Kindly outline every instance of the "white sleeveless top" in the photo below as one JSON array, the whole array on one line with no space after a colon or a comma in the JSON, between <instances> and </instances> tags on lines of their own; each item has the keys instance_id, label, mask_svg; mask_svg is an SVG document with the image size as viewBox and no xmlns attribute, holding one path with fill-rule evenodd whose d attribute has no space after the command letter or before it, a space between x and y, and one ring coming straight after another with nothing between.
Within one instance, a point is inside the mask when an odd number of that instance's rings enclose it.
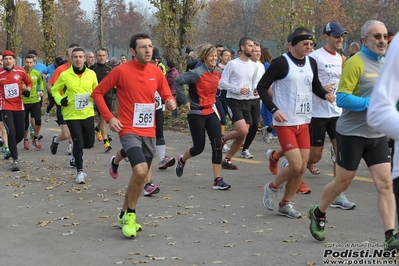
<instances>
[{"instance_id":1,"label":"white sleeveless top","mask_svg":"<svg viewBox=\"0 0 399 266\"><path fill-rule=\"evenodd\" d=\"M303 66L298 66L291 60L287 54L283 54L288 64L288 72L286 77L280 80L275 80L273 87L273 101L277 107L281 110L289 122L278 122L273 119L273 124L277 126L292 126L296 125L307 124L310 122L312 115L312 84L314 75L308 55L305 58L305 62Z\"/></svg>"}]
</instances>

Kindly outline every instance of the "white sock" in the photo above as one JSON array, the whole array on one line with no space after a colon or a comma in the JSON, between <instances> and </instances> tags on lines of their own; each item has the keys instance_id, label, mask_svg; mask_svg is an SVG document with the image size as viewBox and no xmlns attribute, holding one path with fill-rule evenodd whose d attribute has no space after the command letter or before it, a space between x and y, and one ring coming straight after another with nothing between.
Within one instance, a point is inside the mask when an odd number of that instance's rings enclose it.
<instances>
[{"instance_id":1,"label":"white sock","mask_svg":"<svg viewBox=\"0 0 399 266\"><path fill-rule=\"evenodd\" d=\"M164 145L157 145L156 148L158 156L160 162L164 159L166 152L166 146Z\"/></svg>"}]
</instances>

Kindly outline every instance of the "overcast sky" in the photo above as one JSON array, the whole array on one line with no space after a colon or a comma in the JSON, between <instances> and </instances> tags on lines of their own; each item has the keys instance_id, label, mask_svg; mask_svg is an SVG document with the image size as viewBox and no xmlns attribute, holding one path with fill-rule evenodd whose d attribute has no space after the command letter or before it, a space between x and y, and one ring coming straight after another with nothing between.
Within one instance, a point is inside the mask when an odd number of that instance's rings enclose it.
<instances>
[{"instance_id":1,"label":"overcast sky","mask_svg":"<svg viewBox=\"0 0 399 266\"><path fill-rule=\"evenodd\" d=\"M86 11L89 16L95 9L95 0L80 0L81 4L81 8ZM131 2L135 3L139 3L149 7L151 6L148 1L149 0L125 0L126 3ZM34 3L36 4L36 8L38 9L40 8L38 2L38 0L28 0L29 2Z\"/></svg>"}]
</instances>

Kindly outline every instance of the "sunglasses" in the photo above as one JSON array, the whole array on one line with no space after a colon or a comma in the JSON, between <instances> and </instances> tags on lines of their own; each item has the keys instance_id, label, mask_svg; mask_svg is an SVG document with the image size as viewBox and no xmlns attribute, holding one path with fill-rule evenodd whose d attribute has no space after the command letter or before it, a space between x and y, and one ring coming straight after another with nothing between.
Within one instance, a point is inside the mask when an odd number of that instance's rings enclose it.
<instances>
[{"instance_id":1,"label":"sunglasses","mask_svg":"<svg viewBox=\"0 0 399 266\"><path fill-rule=\"evenodd\" d=\"M343 34L336 36L330 34L329 36L330 36L336 39L342 38L346 38L344 37L347 35Z\"/></svg>"},{"instance_id":2,"label":"sunglasses","mask_svg":"<svg viewBox=\"0 0 399 266\"><path fill-rule=\"evenodd\" d=\"M371 36L373 37L377 40L382 40L380 39L384 38L384 40L388 40L388 38L389 38L387 34L383 34L377 33L379 34L375 34Z\"/></svg>"}]
</instances>

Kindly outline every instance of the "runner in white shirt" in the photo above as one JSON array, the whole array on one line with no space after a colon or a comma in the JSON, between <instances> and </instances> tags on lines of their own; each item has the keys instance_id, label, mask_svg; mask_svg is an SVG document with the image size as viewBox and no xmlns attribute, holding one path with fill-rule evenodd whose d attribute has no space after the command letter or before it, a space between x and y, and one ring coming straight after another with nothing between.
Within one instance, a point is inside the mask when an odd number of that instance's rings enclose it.
<instances>
[{"instance_id":1,"label":"runner in white shirt","mask_svg":"<svg viewBox=\"0 0 399 266\"><path fill-rule=\"evenodd\" d=\"M227 91L226 97L227 99L227 104L231 112L230 116L236 128L221 138L224 143L229 140L234 140L230 148L230 149L222 163L222 167L225 169L236 170L238 169L236 165L232 164L231 159L240 148L240 147L248 133L252 121L251 116L251 108L249 100L250 95L256 93L255 88L256 88L257 66L255 63L249 60L252 55L254 43L250 38L244 37L239 40L240 53L239 57L229 62L224 69L219 84L219 89Z\"/></svg>"},{"instance_id":2,"label":"runner in white shirt","mask_svg":"<svg viewBox=\"0 0 399 266\"><path fill-rule=\"evenodd\" d=\"M347 33L337 22L330 22L325 25L323 31L323 37L325 40L325 46L311 53L309 56L315 59L317 63L319 80L325 89L331 92L335 95L338 87L342 71L343 62L342 58L336 51L342 47L343 39ZM316 168L315 163L321 161L326 133L329 135L333 148L333 152L337 151L335 133L336 123L342 112L341 108L337 106L336 102L331 103L323 100L317 97L312 97L313 105L312 119L309 125L310 138L311 142L310 153L307 167L312 174L318 174L321 172ZM347 210L355 208L355 203L349 201L342 192L330 206ZM333 171L335 177L335 161Z\"/></svg>"},{"instance_id":3,"label":"runner in white shirt","mask_svg":"<svg viewBox=\"0 0 399 266\"><path fill-rule=\"evenodd\" d=\"M249 152L249 148L256 135L258 129L260 114L260 98L255 89L253 93L249 95L249 99L251 110L251 116L252 124L250 124L249 131L245 139L242 150L240 156L243 158L250 159L254 156ZM265 68L263 64L259 61L261 54L261 48L260 43L254 41L254 47L252 55L250 59L252 61L257 65L257 77L256 86L259 81L265 72Z\"/></svg>"},{"instance_id":4,"label":"runner in white shirt","mask_svg":"<svg viewBox=\"0 0 399 266\"><path fill-rule=\"evenodd\" d=\"M310 52L313 46L313 36L310 30L306 28L297 28L293 33L290 51L275 59L271 64L259 82L257 89L262 100L268 109L273 115L273 124L277 133L280 144L286 158L279 160L279 166L280 170L273 181L266 184L264 188L265 196L264 194L263 203L266 208L270 210L274 210L275 201L280 185L286 182L285 191L282 200L278 205L278 210L279 214L292 218L298 218L302 217L301 213L295 210L292 205L291 201L299 187L303 178L309 156L310 140L308 125L311 119L312 111L312 104L313 92L319 97L327 100L331 102L335 102L335 96L323 88L318 78L317 65L314 59L307 56ZM273 83L273 100L270 96L268 91Z\"/></svg>"}]
</instances>

